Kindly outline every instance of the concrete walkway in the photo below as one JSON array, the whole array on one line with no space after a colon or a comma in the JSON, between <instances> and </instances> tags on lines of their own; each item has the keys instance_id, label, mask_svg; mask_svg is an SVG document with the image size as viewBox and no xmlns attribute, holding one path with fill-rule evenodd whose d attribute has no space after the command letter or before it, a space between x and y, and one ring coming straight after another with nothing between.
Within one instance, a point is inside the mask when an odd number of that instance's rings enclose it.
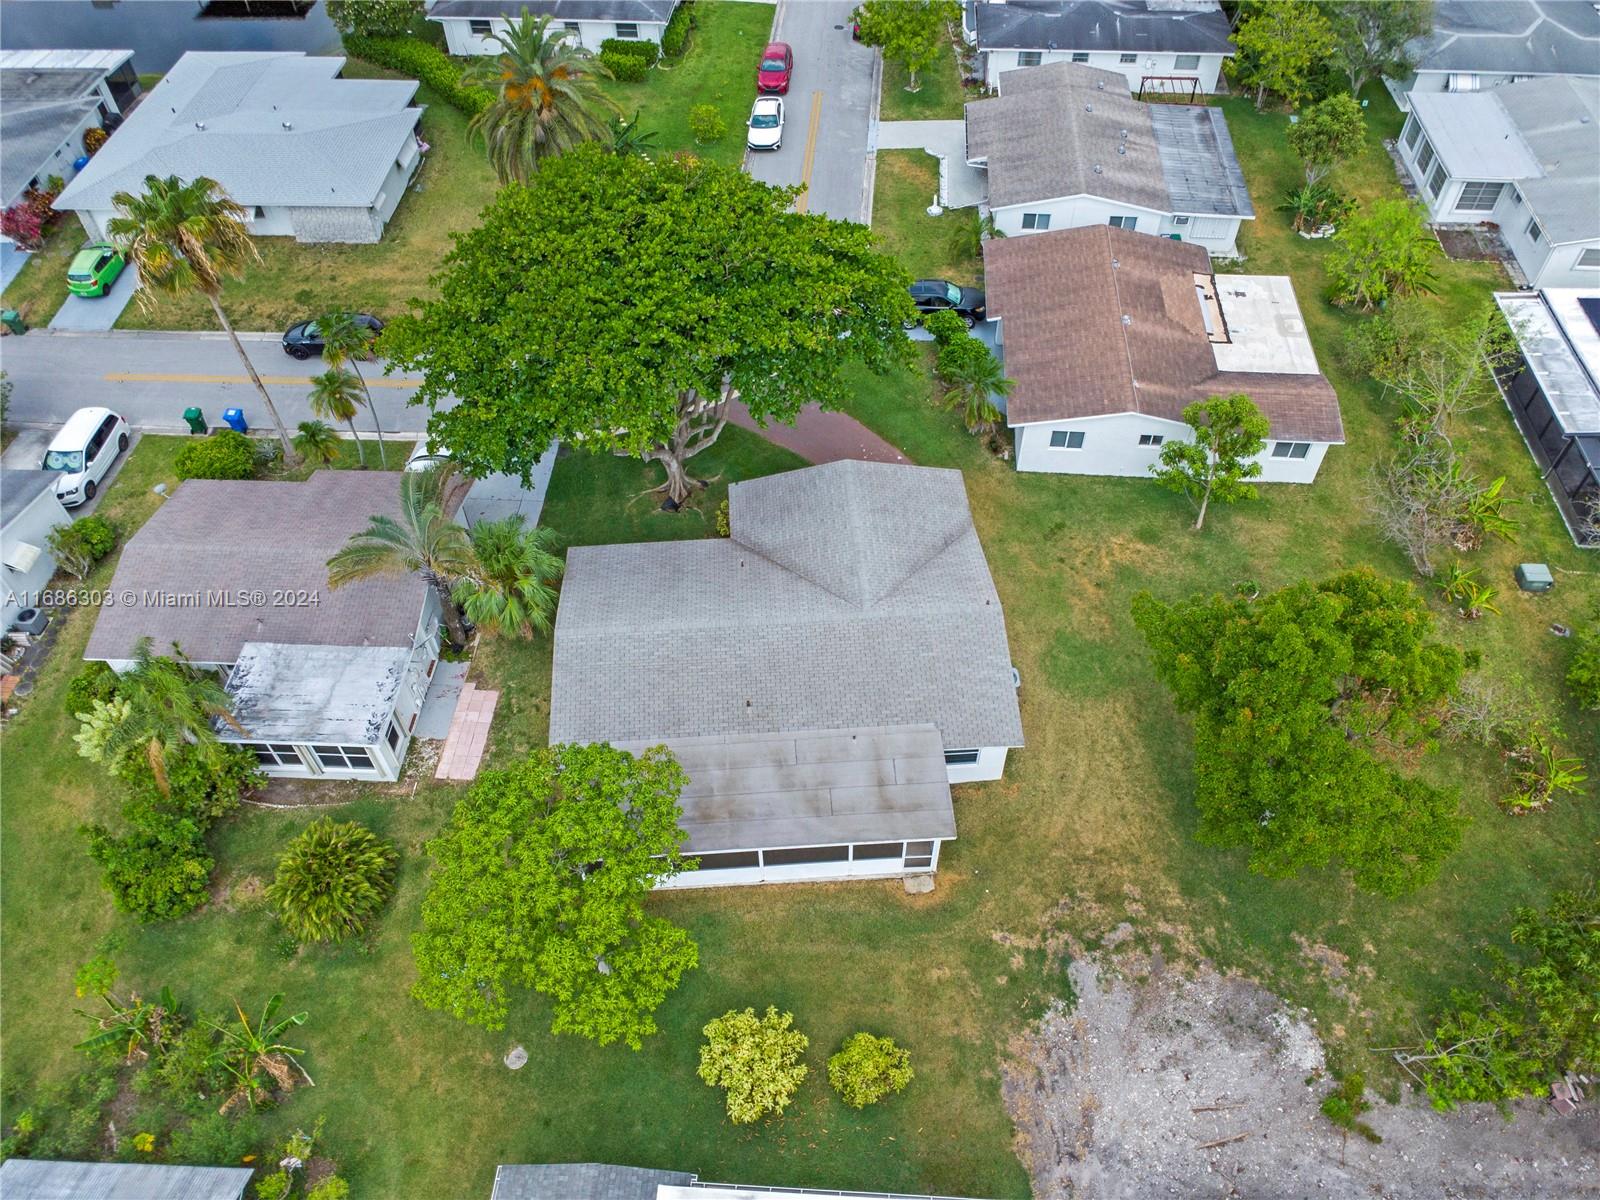
<instances>
[{"instance_id":1,"label":"concrete walkway","mask_svg":"<svg viewBox=\"0 0 1600 1200\"><path fill-rule=\"evenodd\" d=\"M435 778L443 780L469 781L475 778L479 770L499 695L498 691L482 690L469 682L463 686L440 757Z\"/></svg>"},{"instance_id":2,"label":"concrete walkway","mask_svg":"<svg viewBox=\"0 0 1600 1200\"><path fill-rule=\"evenodd\" d=\"M965 122L960 120L882 122L878 124L875 150L920 149L938 159L940 167L940 204L947 208L964 208L978 206L987 196L987 172L967 164Z\"/></svg>"},{"instance_id":3,"label":"concrete walkway","mask_svg":"<svg viewBox=\"0 0 1600 1200\"><path fill-rule=\"evenodd\" d=\"M881 462L908 462L894 446L852 417L842 412L826 412L813 408L804 409L793 426L770 421L765 429L760 427L742 403L734 403L729 409L729 422L757 433L773 443L797 454L815 464L846 460Z\"/></svg>"},{"instance_id":4,"label":"concrete walkway","mask_svg":"<svg viewBox=\"0 0 1600 1200\"><path fill-rule=\"evenodd\" d=\"M9 285L26 264L31 256L31 252L18 248L12 241L0 242L0 290Z\"/></svg>"},{"instance_id":5,"label":"concrete walkway","mask_svg":"<svg viewBox=\"0 0 1600 1200\"><path fill-rule=\"evenodd\" d=\"M469 663L440 661L436 666L412 732L415 737L437 740L445 739L449 734L456 709L465 686Z\"/></svg>"}]
</instances>

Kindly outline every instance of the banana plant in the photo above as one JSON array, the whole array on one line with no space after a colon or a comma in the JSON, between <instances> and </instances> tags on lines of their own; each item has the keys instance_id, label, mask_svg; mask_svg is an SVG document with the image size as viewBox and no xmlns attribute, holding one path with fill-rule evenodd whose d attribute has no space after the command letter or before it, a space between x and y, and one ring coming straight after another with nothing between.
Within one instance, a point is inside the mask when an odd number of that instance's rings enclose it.
<instances>
[{"instance_id":1,"label":"banana plant","mask_svg":"<svg viewBox=\"0 0 1600 1200\"><path fill-rule=\"evenodd\" d=\"M93 1054L114 1048L126 1063L148 1059L152 1050L158 1054L164 1051L169 1037L181 1029L182 1009L169 987L164 986L154 1002L146 1001L136 993L131 993L126 1001L121 1001L108 991L100 994L109 1012L98 1016L80 1009L75 1011L94 1024L94 1032L75 1048Z\"/></svg>"},{"instance_id":2,"label":"banana plant","mask_svg":"<svg viewBox=\"0 0 1600 1200\"><path fill-rule=\"evenodd\" d=\"M309 1013L301 1012L278 1019L284 999L282 992L273 995L264 1005L260 1018L253 1023L236 999L234 1006L238 1021L226 1023L208 1020L204 1023L220 1035L220 1043L213 1055L213 1062L223 1067L233 1079L235 1085L219 1110L225 1114L243 1100L252 1108L272 1093L274 1083L279 1090L290 1091L295 1085L294 1073L298 1072L311 1087L315 1084L297 1058L306 1052L280 1041L291 1028L303 1025Z\"/></svg>"}]
</instances>

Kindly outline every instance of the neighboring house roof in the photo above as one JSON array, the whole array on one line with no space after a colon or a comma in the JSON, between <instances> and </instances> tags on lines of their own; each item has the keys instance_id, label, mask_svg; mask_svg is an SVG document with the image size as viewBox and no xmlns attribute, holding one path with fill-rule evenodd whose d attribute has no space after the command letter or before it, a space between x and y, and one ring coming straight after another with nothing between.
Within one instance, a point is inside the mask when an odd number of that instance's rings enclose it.
<instances>
[{"instance_id":1,"label":"neighboring house roof","mask_svg":"<svg viewBox=\"0 0 1600 1200\"><path fill-rule=\"evenodd\" d=\"M150 636L154 653L167 653L175 640L196 663L235 663L246 643L278 643L305 646L411 646L428 586L415 575L380 576L329 589L326 561L375 515L400 516L400 473L320 470L303 482L189 480L179 487L126 544L109 588L136 601L102 609L84 654L87 659L129 659L139 637ZM181 606L164 601L164 596L226 592L237 602ZM315 603L273 604L274 594L315 593ZM263 604L250 599L252 592L266 596Z\"/></svg>"},{"instance_id":2,"label":"neighboring house roof","mask_svg":"<svg viewBox=\"0 0 1600 1200\"><path fill-rule=\"evenodd\" d=\"M1232 54L1228 21L1216 0L1008 0L1004 3L976 3L975 24L980 49L1022 49L1086 51L1129 51Z\"/></svg>"},{"instance_id":3,"label":"neighboring house roof","mask_svg":"<svg viewBox=\"0 0 1600 1200\"><path fill-rule=\"evenodd\" d=\"M132 57L132 51L7 51L0 51L0 141L5 151L0 157L0 205L10 206L21 194L100 101L97 86Z\"/></svg>"},{"instance_id":4,"label":"neighboring house roof","mask_svg":"<svg viewBox=\"0 0 1600 1200\"><path fill-rule=\"evenodd\" d=\"M916 725L674 738L664 741L689 778L679 797L687 853L954 838L956 831L944 743L935 725ZM619 748L638 755L658 741L643 739L613 743Z\"/></svg>"},{"instance_id":5,"label":"neighboring house roof","mask_svg":"<svg viewBox=\"0 0 1600 1200\"><path fill-rule=\"evenodd\" d=\"M222 736L271 741L371 745L381 739L411 658L410 647L282 644L250 642L243 646L226 683L234 715L243 729L242 735L228 726L218 726ZM414 630L418 614L412 613Z\"/></svg>"},{"instance_id":6,"label":"neighboring house roof","mask_svg":"<svg viewBox=\"0 0 1600 1200\"><path fill-rule=\"evenodd\" d=\"M1214 395L1245 391L1267 417L1275 438L1328 442L1343 441L1337 396L1317 366L1290 283L1285 277L1214 276L1204 247L1101 225L984 242L985 278L989 315L1001 319L1006 374L1016 382L1007 402L1011 426L1135 412L1178 422L1185 405ZM1198 289L1219 306L1221 320L1207 314Z\"/></svg>"},{"instance_id":7,"label":"neighboring house roof","mask_svg":"<svg viewBox=\"0 0 1600 1200\"><path fill-rule=\"evenodd\" d=\"M1495 293L1495 300L1513 330L1529 369L1533 372L1564 433L1571 435L1600 435L1600 290L1560 288L1531 293Z\"/></svg>"},{"instance_id":8,"label":"neighboring house roof","mask_svg":"<svg viewBox=\"0 0 1600 1200\"><path fill-rule=\"evenodd\" d=\"M428 11L428 18L435 20L454 19L519 18L524 9L532 16L550 15L557 23L563 20L650 23L664 23L669 20L679 0L438 0Z\"/></svg>"},{"instance_id":9,"label":"neighboring house roof","mask_svg":"<svg viewBox=\"0 0 1600 1200\"><path fill-rule=\"evenodd\" d=\"M7 526L24 512L43 493L52 489L59 476L58 472L35 469L31 470L7 470L0 472L0 528Z\"/></svg>"},{"instance_id":10,"label":"neighboring house roof","mask_svg":"<svg viewBox=\"0 0 1600 1200\"><path fill-rule=\"evenodd\" d=\"M1462 72L1501 75L1600 75L1600 16L1591 0L1437 0L1433 8L1432 33L1408 47L1420 70Z\"/></svg>"},{"instance_id":11,"label":"neighboring house roof","mask_svg":"<svg viewBox=\"0 0 1600 1200\"><path fill-rule=\"evenodd\" d=\"M657 1187L663 1185L688 1185L695 1177L689 1173L589 1163L499 1165L496 1172L490 1200L655 1200Z\"/></svg>"},{"instance_id":12,"label":"neighboring house roof","mask_svg":"<svg viewBox=\"0 0 1600 1200\"><path fill-rule=\"evenodd\" d=\"M1553 76L1508 84L1483 92L1411 92L1412 109L1451 176L1459 179L1514 180L1550 240L1560 243L1600 239L1600 79Z\"/></svg>"},{"instance_id":13,"label":"neighboring house roof","mask_svg":"<svg viewBox=\"0 0 1600 1200\"><path fill-rule=\"evenodd\" d=\"M970 516L961 475L958 471L849 461L733 484L729 491L730 538L571 548L556 623L549 737L552 742L632 741L932 723L951 749L1022 745L1022 733L1001 606Z\"/></svg>"},{"instance_id":14,"label":"neighboring house roof","mask_svg":"<svg viewBox=\"0 0 1600 1200\"><path fill-rule=\"evenodd\" d=\"M7 1200L239 1200L254 1172L248 1167L177 1166L145 1163L88 1163L10 1158L0 1165L0 1194Z\"/></svg>"},{"instance_id":15,"label":"neighboring house roof","mask_svg":"<svg viewBox=\"0 0 1600 1200\"><path fill-rule=\"evenodd\" d=\"M1064 62L1004 72L1000 96L966 104L967 159L986 162L990 206L1003 207L1087 194L1164 212L1249 217L1255 215L1222 110L1203 106L1152 105L1134 100L1122 73Z\"/></svg>"},{"instance_id":16,"label":"neighboring house roof","mask_svg":"<svg viewBox=\"0 0 1600 1200\"><path fill-rule=\"evenodd\" d=\"M113 208L112 196L119 191L138 192L147 174L213 178L239 204L299 207L368 207L373 203L423 111L410 105L418 84L411 80L346 80L337 77L346 59L289 52L192 52L184 55L56 200L57 209L103 211Z\"/></svg>"}]
</instances>

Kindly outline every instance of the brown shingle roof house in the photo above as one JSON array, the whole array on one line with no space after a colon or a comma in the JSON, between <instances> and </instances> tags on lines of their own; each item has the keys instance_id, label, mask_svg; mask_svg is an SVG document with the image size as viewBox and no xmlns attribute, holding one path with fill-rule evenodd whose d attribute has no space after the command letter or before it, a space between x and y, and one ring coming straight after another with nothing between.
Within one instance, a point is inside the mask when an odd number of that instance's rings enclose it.
<instances>
[{"instance_id":1,"label":"brown shingle roof house","mask_svg":"<svg viewBox=\"0 0 1600 1200\"><path fill-rule=\"evenodd\" d=\"M1005 374L1016 383L1007 403L1007 423L1018 430L1018 468L1100 474L1146 474L1163 437L1182 436L1181 414L1184 406L1217 394L1245 392L1270 420L1272 443L1264 456L1265 480L1274 480L1273 462L1306 464L1310 446L1343 443L1343 428L1336 393L1320 371L1290 281L1280 276L1214 275L1203 247L1107 226L1092 226L1016 238L990 239L983 244L989 319L999 321ZM1092 438L1082 422L1115 417L1145 418L1126 426L1146 452L1136 463L1123 455L1121 441ZM1045 466L1031 451L1040 448L1089 452ZM1051 433L1052 445L1025 449L1026 428ZM1069 439L1060 424L1079 424L1082 436ZM1283 479L1306 482L1304 467L1295 467Z\"/></svg>"}]
</instances>

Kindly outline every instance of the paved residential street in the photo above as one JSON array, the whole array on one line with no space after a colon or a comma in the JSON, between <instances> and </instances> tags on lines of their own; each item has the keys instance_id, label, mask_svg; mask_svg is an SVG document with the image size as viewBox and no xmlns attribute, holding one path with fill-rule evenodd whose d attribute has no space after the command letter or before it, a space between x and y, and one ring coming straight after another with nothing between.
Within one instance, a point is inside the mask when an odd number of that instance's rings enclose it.
<instances>
[{"instance_id":1,"label":"paved residential street","mask_svg":"<svg viewBox=\"0 0 1600 1200\"><path fill-rule=\"evenodd\" d=\"M252 427L269 425L267 412L228 339L222 334L135 332L69 334L38 330L0 340L0 366L15 385L7 418L16 425L58 425L77 408L90 405L110 406L139 430L185 432L183 409L199 405L210 424L219 425L223 408L239 406ZM324 370L320 359L297 361L283 353L277 332L239 335L289 429L312 416L308 405L309 377ZM382 363L362 364L384 432L415 434L425 430L427 410L407 405L415 380L404 377L382 377Z\"/></svg>"},{"instance_id":2,"label":"paved residential street","mask_svg":"<svg viewBox=\"0 0 1600 1200\"><path fill-rule=\"evenodd\" d=\"M878 86L876 52L853 41L850 34L851 0L781 0L776 15L772 39L790 43L795 60L791 85L785 100L785 130L781 151L748 153L747 168L754 178L773 184L806 184L808 189L797 202L802 211L820 212L835 218L868 222L867 156L871 118Z\"/></svg>"}]
</instances>

